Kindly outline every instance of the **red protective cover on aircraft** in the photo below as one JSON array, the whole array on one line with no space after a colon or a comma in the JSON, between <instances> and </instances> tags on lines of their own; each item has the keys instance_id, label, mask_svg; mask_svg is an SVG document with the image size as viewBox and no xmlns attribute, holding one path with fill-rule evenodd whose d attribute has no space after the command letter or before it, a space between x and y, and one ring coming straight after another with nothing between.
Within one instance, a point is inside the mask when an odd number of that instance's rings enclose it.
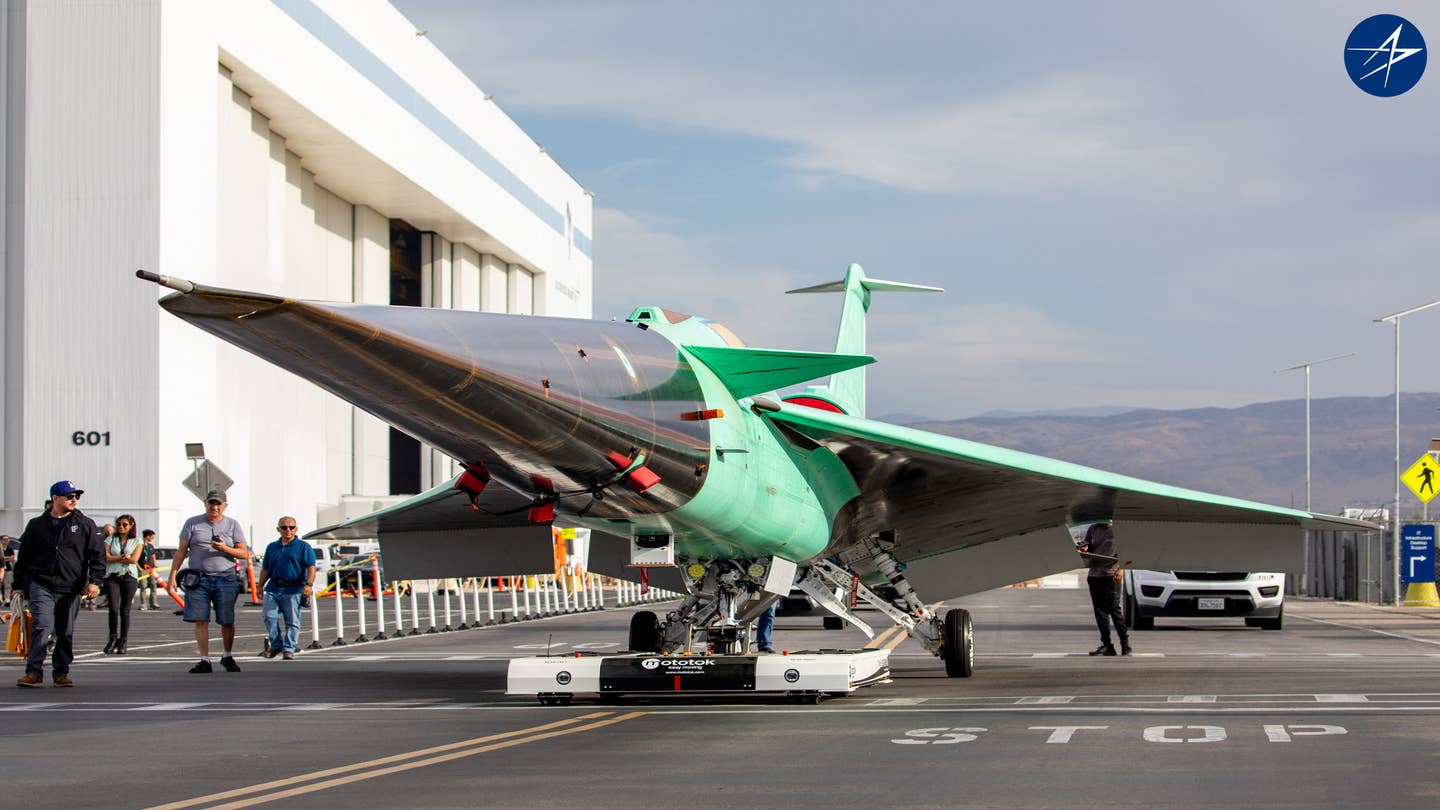
<instances>
[{"instance_id":1,"label":"red protective cover on aircraft","mask_svg":"<svg viewBox=\"0 0 1440 810\"><path fill-rule=\"evenodd\" d=\"M786 404L790 404L814 408L831 412L844 414L846 412L836 405L828 401L812 397L800 396L795 396L783 399Z\"/></svg>"}]
</instances>

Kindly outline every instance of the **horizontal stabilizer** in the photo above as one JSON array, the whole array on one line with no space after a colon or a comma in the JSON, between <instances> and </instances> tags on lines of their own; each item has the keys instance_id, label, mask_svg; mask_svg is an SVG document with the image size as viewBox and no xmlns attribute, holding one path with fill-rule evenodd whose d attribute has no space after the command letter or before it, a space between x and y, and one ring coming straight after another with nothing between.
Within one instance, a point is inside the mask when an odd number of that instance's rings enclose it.
<instances>
[{"instance_id":1,"label":"horizontal stabilizer","mask_svg":"<svg viewBox=\"0 0 1440 810\"><path fill-rule=\"evenodd\" d=\"M786 386L803 383L843 371L861 367L876 361L872 356L766 349L708 346L686 346L684 347L720 378L732 395L738 398L775 391Z\"/></svg>"},{"instance_id":2,"label":"horizontal stabilizer","mask_svg":"<svg viewBox=\"0 0 1440 810\"><path fill-rule=\"evenodd\" d=\"M925 292L944 292L943 288L931 286L866 278L861 278L860 283L861 287L868 291ZM828 283L786 291L789 294L835 292L846 292L846 280L841 280Z\"/></svg>"}]
</instances>

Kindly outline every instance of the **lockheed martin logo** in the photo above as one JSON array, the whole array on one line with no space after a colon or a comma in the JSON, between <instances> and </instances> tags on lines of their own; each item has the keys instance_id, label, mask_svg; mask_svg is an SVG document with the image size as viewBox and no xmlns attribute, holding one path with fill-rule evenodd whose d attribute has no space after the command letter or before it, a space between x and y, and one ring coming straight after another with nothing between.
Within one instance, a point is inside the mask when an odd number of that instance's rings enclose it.
<instances>
[{"instance_id":1,"label":"lockheed martin logo","mask_svg":"<svg viewBox=\"0 0 1440 810\"><path fill-rule=\"evenodd\" d=\"M1344 61L1349 76L1359 88L1372 95L1383 97L1397 96L1413 88L1423 74L1427 60L1424 40L1418 29L1407 20L1396 15L1383 14L1370 17L1356 25L1346 42Z\"/></svg>"}]
</instances>

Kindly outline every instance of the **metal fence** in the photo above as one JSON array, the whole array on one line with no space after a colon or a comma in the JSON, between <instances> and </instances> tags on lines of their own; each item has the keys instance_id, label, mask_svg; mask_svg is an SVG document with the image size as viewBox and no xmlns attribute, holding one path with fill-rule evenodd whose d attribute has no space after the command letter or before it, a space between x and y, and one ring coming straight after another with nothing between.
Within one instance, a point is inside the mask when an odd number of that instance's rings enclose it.
<instances>
[{"instance_id":1,"label":"metal fence","mask_svg":"<svg viewBox=\"0 0 1440 810\"><path fill-rule=\"evenodd\" d=\"M1388 603L1394 599L1392 565L1386 535L1380 532L1309 531L1307 535L1305 569L1301 577L1287 577L1287 592L1293 595L1302 595L1340 600L1376 603Z\"/></svg>"}]
</instances>

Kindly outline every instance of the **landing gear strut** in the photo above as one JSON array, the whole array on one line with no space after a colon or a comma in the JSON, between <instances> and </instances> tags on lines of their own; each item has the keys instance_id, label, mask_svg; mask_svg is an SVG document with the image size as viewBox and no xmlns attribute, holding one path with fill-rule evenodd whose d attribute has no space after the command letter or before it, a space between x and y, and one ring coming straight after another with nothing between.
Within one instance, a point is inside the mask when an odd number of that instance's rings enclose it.
<instances>
[{"instance_id":1,"label":"landing gear strut","mask_svg":"<svg viewBox=\"0 0 1440 810\"><path fill-rule=\"evenodd\" d=\"M863 584L853 584L851 571L827 560L815 560L806 576L796 584L832 612L857 626L873 638L873 630L829 594L835 587L854 587L854 594L885 614L926 648L945 662L947 675L951 677L970 677L974 670L973 625L968 610L951 609L942 618L920 600L904 576L901 566L890 553L873 544L867 551L867 562L887 579L896 596L894 601L883 599Z\"/></svg>"}]
</instances>

